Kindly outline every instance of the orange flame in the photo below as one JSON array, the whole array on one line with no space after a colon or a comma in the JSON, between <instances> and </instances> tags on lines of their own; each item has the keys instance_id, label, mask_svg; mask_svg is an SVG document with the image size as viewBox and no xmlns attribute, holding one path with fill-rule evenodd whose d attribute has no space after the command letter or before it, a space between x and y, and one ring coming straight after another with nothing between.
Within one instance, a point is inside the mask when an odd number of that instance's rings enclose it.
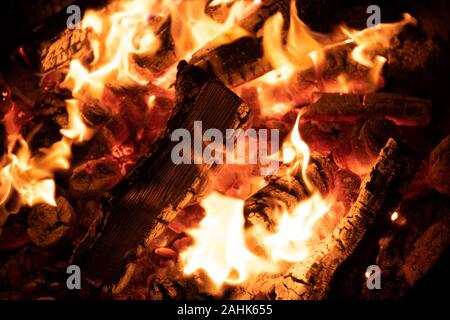
<instances>
[{"instance_id":1,"label":"orange flame","mask_svg":"<svg viewBox=\"0 0 450 320\"><path fill-rule=\"evenodd\" d=\"M346 92L357 91L361 93L371 93L379 87L382 70L387 59L381 55L384 50L388 48L392 38L397 35L407 24L416 24L416 20L408 14L404 14L403 20L396 23L385 23L362 30L352 30L344 26L340 28L341 32L337 34L325 35L314 32L307 27L298 17L295 1L291 1L290 26L286 37L283 30L284 21L281 13L277 13L266 21L263 27L263 43L264 53L274 70L245 86L254 86L258 88L261 111L264 116L281 116L291 109L280 108L295 99L295 95L301 96L296 88L297 75L310 70L314 71L320 87L315 90L335 92ZM335 76L334 83L326 86L322 83L322 74L326 69L327 54L332 50L344 49L353 45L349 59L367 68L367 80L362 88L356 83L352 83L352 79L345 72Z\"/></svg>"},{"instance_id":2,"label":"orange flame","mask_svg":"<svg viewBox=\"0 0 450 320\"><path fill-rule=\"evenodd\" d=\"M283 145L282 149L284 162L289 163L292 170L301 165L303 178L312 193L311 197L301 202L290 210L281 204L282 209L274 232L270 232L261 227L249 231L244 228L244 201L232 198L213 192L201 202L201 206L206 210L206 216L200 224L198 228L188 231L194 240L194 244L180 255L185 274L191 274L199 270L203 270L215 284L214 292L219 290L223 284L236 284L245 282L261 272L273 272L279 269L283 262L296 262L301 261L308 257L309 251L308 241L312 234L314 226L321 217L331 209L332 199L325 199L315 190L306 173L306 168L310 158L309 150L298 132L299 116L289 138ZM246 232L251 232L263 243L267 256L261 257L248 250L245 243Z\"/></svg>"}]
</instances>

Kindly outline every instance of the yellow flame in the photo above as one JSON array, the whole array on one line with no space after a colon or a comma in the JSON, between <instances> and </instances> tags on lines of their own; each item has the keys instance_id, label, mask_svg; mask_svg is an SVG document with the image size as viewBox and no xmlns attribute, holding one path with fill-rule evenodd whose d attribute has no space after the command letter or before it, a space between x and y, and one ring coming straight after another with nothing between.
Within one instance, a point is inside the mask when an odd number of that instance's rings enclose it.
<instances>
[{"instance_id":1,"label":"yellow flame","mask_svg":"<svg viewBox=\"0 0 450 320\"><path fill-rule=\"evenodd\" d=\"M262 272L273 272L278 269L283 262L296 262L301 261L308 257L309 251L308 241L311 237L315 225L323 215L329 211L333 202L329 199L325 199L315 190L306 173L306 168L310 158L309 149L301 138L298 128L300 117L299 115L289 138L283 146L283 157L286 163L290 164L292 172L300 165L303 179L312 193L311 197L302 201L293 208L289 209L282 205L274 232L270 232L264 228L259 226L250 230L244 229L244 201L224 196L213 192L201 202L201 206L206 210L206 216L201 222L198 228L188 231L194 240L194 244L180 255L185 274L191 274L202 269L213 281L217 289L224 284L234 284L241 283ZM250 232L264 245L265 257L258 256L247 248L245 242L246 232Z\"/></svg>"},{"instance_id":2,"label":"yellow flame","mask_svg":"<svg viewBox=\"0 0 450 320\"><path fill-rule=\"evenodd\" d=\"M94 131L85 125L82 119L81 114L79 107L79 101L73 99L69 99L71 100L66 100L66 107L68 114L69 128L60 130L61 134L68 138L77 142L82 142L90 139L93 135Z\"/></svg>"},{"instance_id":3,"label":"yellow flame","mask_svg":"<svg viewBox=\"0 0 450 320\"><path fill-rule=\"evenodd\" d=\"M356 46L353 50L351 56L353 60L370 69L370 81L375 87L378 81L383 67L387 59L378 54L377 51L388 49L392 38L400 32L406 25L410 24L415 25L417 22L411 15L404 13L402 21L394 23L383 23L373 27L365 29L361 31L352 30L342 26L342 31L348 38L346 42L347 43L353 42Z\"/></svg>"},{"instance_id":4,"label":"yellow flame","mask_svg":"<svg viewBox=\"0 0 450 320\"><path fill-rule=\"evenodd\" d=\"M416 23L415 19L408 14L404 14L403 20L396 23L385 23L362 30L352 30L342 25L339 33L327 35L316 33L309 29L298 17L295 1L291 1L290 22L287 34L284 30L283 14L277 13L268 19L263 26L263 43L264 55L275 70L257 79L246 86L255 86L262 89L259 94L262 115L268 116L279 116L278 110L272 106L291 100L293 95L298 94L296 87L297 75L305 71L314 71L319 87L315 90L335 92L349 92L356 91L362 93L372 92L379 87L382 70L387 59L381 55L389 46L392 38L398 34L406 25ZM335 76L335 81L338 86L334 85L323 86L322 75L326 70L326 58L330 51L342 50L351 46L355 46L351 50L350 59L367 68L365 72L367 79L363 86L353 83L352 79L345 72ZM279 93L285 91L285 96ZM294 92L290 93L293 87ZM326 79L330 81L334 79Z\"/></svg>"},{"instance_id":5,"label":"yellow flame","mask_svg":"<svg viewBox=\"0 0 450 320\"><path fill-rule=\"evenodd\" d=\"M205 271L218 287L224 283L234 284L241 283L255 272L261 272L271 266L248 250L246 246L243 232L244 224L243 211L244 201L224 196L215 192L213 192L201 202L201 206L206 210L206 216L200 223L199 228L187 231L193 237L195 244L182 253L181 257L184 267L185 274L191 274L200 269Z\"/></svg>"},{"instance_id":6,"label":"yellow flame","mask_svg":"<svg viewBox=\"0 0 450 320\"><path fill-rule=\"evenodd\" d=\"M284 44L283 35L283 25L284 23L282 14L279 12L267 20L263 28L263 46L265 54L274 69L279 69L285 78L289 78L294 72L302 71L312 67L323 59L321 51L323 46L316 38L317 34L314 33L299 19L295 1L291 1L290 25L287 37L287 42Z\"/></svg>"},{"instance_id":7,"label":"yellow flame","mask_svg":"<svg viewBox=\"0 0 450 320\"><path fill-rule=\"evenodd\" d=\"M2 168L0 180L0 206L6 203L11 196L14 189L17 192L21 202L27 205L32 206L39 203L46 203L52 205L56 205L54 197L55 187L53 179L53 173L58 170L64 170L70 167L69 159L70 157L70 141L64 138L60 141L55 143L49 148L41 149L38 155L32 156L27 142L20 137L19 142L20 146L17 155L9 154L7 158L8 164Z\"/></svg>"},{"instance_id":8,"label":"yellow flame","mask_svg":"<svg viewBox=\"0 0 450 320\"><path fill-rule=\"evenodd\" d=\"M133 62L133 54L143 54L150 55L155 54L161 45L160 39L156 36L154 28L148 21L150 17L171 18L170 30L175 46L175 52L178 60L186 59L196 50L218 35L223 34L219 41L224 42L231 41L245 35L245 31L237 27L231 28L245 14L255 7L255 2L251 2L242 0L234 1L225 23L218 23L205 13L206 0L191 1L177 0L125 0L114 2L100 10L87 12L82 22L82 28L91 30L93 34L91 41L94 59L87 67L79 60L73 60L70 65L70 70L62 86L71 89L75 98L100 98L105 84L117 80L127 83L144 85L151 80L158 81Z\"/></svg>"}]
</instances>

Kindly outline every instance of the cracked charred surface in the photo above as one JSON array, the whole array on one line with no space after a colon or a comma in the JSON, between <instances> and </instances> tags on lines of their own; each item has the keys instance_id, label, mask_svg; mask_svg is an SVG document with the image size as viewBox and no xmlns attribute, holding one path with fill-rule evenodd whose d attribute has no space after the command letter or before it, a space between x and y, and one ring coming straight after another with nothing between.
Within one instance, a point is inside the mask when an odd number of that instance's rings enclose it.
<instances>
[{"instance_id":1,"label":"cracked charred surface","mask_svg":"<svg viewBox=\"0 0 450 320\"><path fill-rule=\"evenodd\" d=\"M252 299L258 296L277 299L323 299L327 297L330 285L337 271L361 249L378 243L378 237L374 236L379 226L384 224L388 219L388 214L397 203L401 196L401 192L416 169L418 163L413 156L391 138L381 152L371 172L362 183L358 198L350 210L335 229L333 233L317 245L308 259L300 263L296 263L281 277L262 276L259 280L243 288L237 289L233 294L233 298L242 299Z\"/></svg>"}]
</instances>

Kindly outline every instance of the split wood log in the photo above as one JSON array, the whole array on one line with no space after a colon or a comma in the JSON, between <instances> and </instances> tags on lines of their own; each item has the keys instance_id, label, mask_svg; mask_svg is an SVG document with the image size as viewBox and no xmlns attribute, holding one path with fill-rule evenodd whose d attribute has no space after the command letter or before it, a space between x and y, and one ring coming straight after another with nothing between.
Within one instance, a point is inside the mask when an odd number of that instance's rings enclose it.
<instances>
[{"instance_id":1,"label":"split wood log","mask_svg":"<svg viewBox=\"0 0 450 320\"><path fill-rule=\"evenodd\" d=\"M73 59L80 59L87 62L92 56L92 50L90 44L90 40L93 34L88 30L90 29L72 30L67 29L59 34L52 40L41 43L41 48L39 53L40 57L40 73L46 73L68 65Z\"/></svg>"},{"instance_id":2,"label":"split wood log","mask_svg":"<svg viewBox=\"0 0 450 320\"><path fill-rule=\"evenodd\" d=\"M220 82L197 67L190 65L183 61L179 64L176 86L177 104L162 136L155 142L150 152L143 157L125 179L110 192L109 196L111 209L104 229L88 254L81 258L82 268L87 279L92 283L115 292L120 291L131 277L139 247L155 239L175 216L179 209L187 205L201 189L210 165L175 165L171 159L172 148L178 143L171 141L171 131L180 128L186 129L193 136L193 121L202 121L203 129L215 128L223 131L240 127L248 120L249 110L242 100Z\"/></svg>"},{"instance_id":3,"label":"split wood log","mask_svg":"<svg viewBox=\"0 0 450 320\"><path fill-rule=\"evenodd\" d=\"M366 177L361 186L358 198L350 210L331 235L317 245L308 259L302 262L294 264L283 276L274 279L269 276L261 276L260 280L236 291L232 297L243 299L254 298L259 294L278 299L323 299L327 297L328 291L333 278L340 267L360 250L374 241L376 245L379 238L372 236L378 226L388 219L388 215L397 204L403 189L417 167L416 158L391 138L379 155L378 159L370 174Z\"/></svg>"},{"instance_id":4,"label":"split wood log","mask_svg":"<svg viewBox=\"0 0 450 320\"><path fill-rule=\"evenodd\" d=\"M228 31L212 40L194 54L189 62L213 73L227 85L234 87L259 77L272 70L270 63L264 55L261 37L257 35L258 31L262 28L266 20L277 12L281 12L285 21L289 21L290 4L290 0L269 0L263 2L259 8L252 14L240 21L234 28L241 28L249 34L230 43L225 40L234 29Z\"/></svg>"},{"instance_id":5,"label":"split wood log","mask_svg":"<svg viewBox=\"0 0 450 320\"><path fill-rule=\"evenodd\" d=\"M377 117L384 117L392 121L398 125L407 126L423 126L428 125L431 118L431 101L414 97L410 97L398 94L388 93L375 93L362 96L352 94L330 93L321 93L317 95L318 100L310 105L302 118L305 120L325 122L352 122Z\"/></svg>"}]
</instances>

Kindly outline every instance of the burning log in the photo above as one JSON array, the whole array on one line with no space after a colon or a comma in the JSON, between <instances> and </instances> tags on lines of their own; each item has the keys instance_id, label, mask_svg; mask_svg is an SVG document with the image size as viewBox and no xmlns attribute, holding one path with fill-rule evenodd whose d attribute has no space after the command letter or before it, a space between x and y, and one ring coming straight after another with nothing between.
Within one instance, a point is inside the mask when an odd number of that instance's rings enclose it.
<instances>
[{"instance_id":1,"label":"burning log","mask_svg":"<svg viewBox=\"0 0 450 320\"><path fill-rule=\"evenodd\" d=\"M39 204L33 207L28 217L28 234L32 242L38 246L44 248L50 248L68 239L68 236L73 228L75 220L75 213L73 208L67 200L63 197L58 197L56 200L56 206L52 206L47 204Z\"/></svg>"},{"instance_id":2,"label":"burning log","mask_svg":"<svg viewBox=\"0 0 450 320\"><path fill-rule=\"evenodd\" d=\"M229 30L213 39L202 48L195 53L189 63L193 64L213 73L227 85L236 86L256 78L273 69L264 57L261 38L257 36L257 32L261 29L265 21L271 16L277 12L281 12L289 22L289 0L271 0L264 1L258 9ZM161 40L161 47L155 53L147 54L134 55L134 59L137 64L148 69L157 75L175 63L180 57L176 57L176 50L174 41L171 34L171 16L157 26L156 36ZM243 30L249 34L231 42L227 40L233 32L238 29Z\"/></svg>"},{"instance_id":3,"label":"burning log","mask_svg":"<svg viewBox=\"0 0 450 320\"><path fill-rule=\"evenodd\" d=\"M92 56L92 53L90 43L91 33L88 29L78 30L71 30L67 29L60 34L52 41L42 43L40 53L40 72L45 73L66 66L74 59L80 59L87 62Z\"/></svg>"},{"instance_id":4,"label":"burning log","mask_svg":"<svg viewBox=\"0 0 450 320\"><path fill-rule=\"evenodd\" d=\"M326 122L354 122L375 117L384 117L392 121L398 125L407 126L424 126L428 125L431 117L431 101L414 97L410 97L398 94L388 93L378 93L368 94L363 97L353 94L329 93L320 93L318 100L309 106L303 117L303 120Z\"/></svg>"},{"instance_id":5,"label":"burning log","mask_svg":"<svg viewBox=\"0 0 450 320\"><path fill-rule=\"evenodd\" d=\"M285 165L278 170L276 174L270 178L269 184L245 201L244 213L247 229L262 224L268 230L273 230L279 220L280 206L287 208L291 208L303 200L308 198L311 192L303 179L301 169L298 169L292 176L288 173L289 167ZM328 193L333 187L333 167L330 161L316 153L311 158L307 171L307 175L317 189L324 195Z\"/></svg>"},{"instance_id":6,"label":"burning log","mask_svg":"<svg viewBox=\"0 0 450 320\"><path fill-rule=\"evenodd\" d=\"M220 35L195 53L189 62L213 73L226 84L234 87L254 79L272 70L270 63L264 56L262 39L256 35L268 18L278 12L282 13L286 21L289 21L289 12L290 0L271 0L263 2L261 6L252 14L240 21L235 28L241 28L250 34L238 39L230 43L223 44L227 34Z\"/></svg>"},{"instance_id":7,"label":"burning log","mask_svg":"<svg viewBox=\"0 0 450 320\"><path fill-rule=\"evenodd\" d=\"M181 208L187 205L200 190L202 185L201 181L205 178L210 165L176 165L171 159L171 153L176 143L170 140L171 130L183 128L192 134L194 121L202 121L203 129L214 128L222 131L240 127L247 121L249 114L247 106L232 92L225 87L221 82L205 73L200 68L181 62L178 67L178 75L176 84L177 98L176 107L164 133L153 145L151 151L143 157L125 179L110 192L111 211L104 229L87 256L81 257L84 273L91 282L106 289L120 291L126 284L132 273L136 256L139 252L139 247L148 243L158 236Z\"/></svg>"},{"instance_id":8,"label":"burning log","mask_svg":"<svg viewBox=\"0 0 450 320\"><path fill-rule=\"evenodd\" d=\"M339 269L348 261L357 254L360 248L370 246L370 243L378 239L374 234L377 228L387 220L388 215L398 202L402 190L416 168L417 162L413 156L401 146L391 139L382 150L375 165L370 174L366 177L361 186L358 198L346 216L335 229L333 233L317 246L311 256L305 261L295 264L282 277L273 279L262 277L259 282L254 283L243 290L236 290L234 298L245 298L254 297L259 293L274 296L278 299L322 299L326 297L332 281Z\"/></svg>"}]
</instances>

